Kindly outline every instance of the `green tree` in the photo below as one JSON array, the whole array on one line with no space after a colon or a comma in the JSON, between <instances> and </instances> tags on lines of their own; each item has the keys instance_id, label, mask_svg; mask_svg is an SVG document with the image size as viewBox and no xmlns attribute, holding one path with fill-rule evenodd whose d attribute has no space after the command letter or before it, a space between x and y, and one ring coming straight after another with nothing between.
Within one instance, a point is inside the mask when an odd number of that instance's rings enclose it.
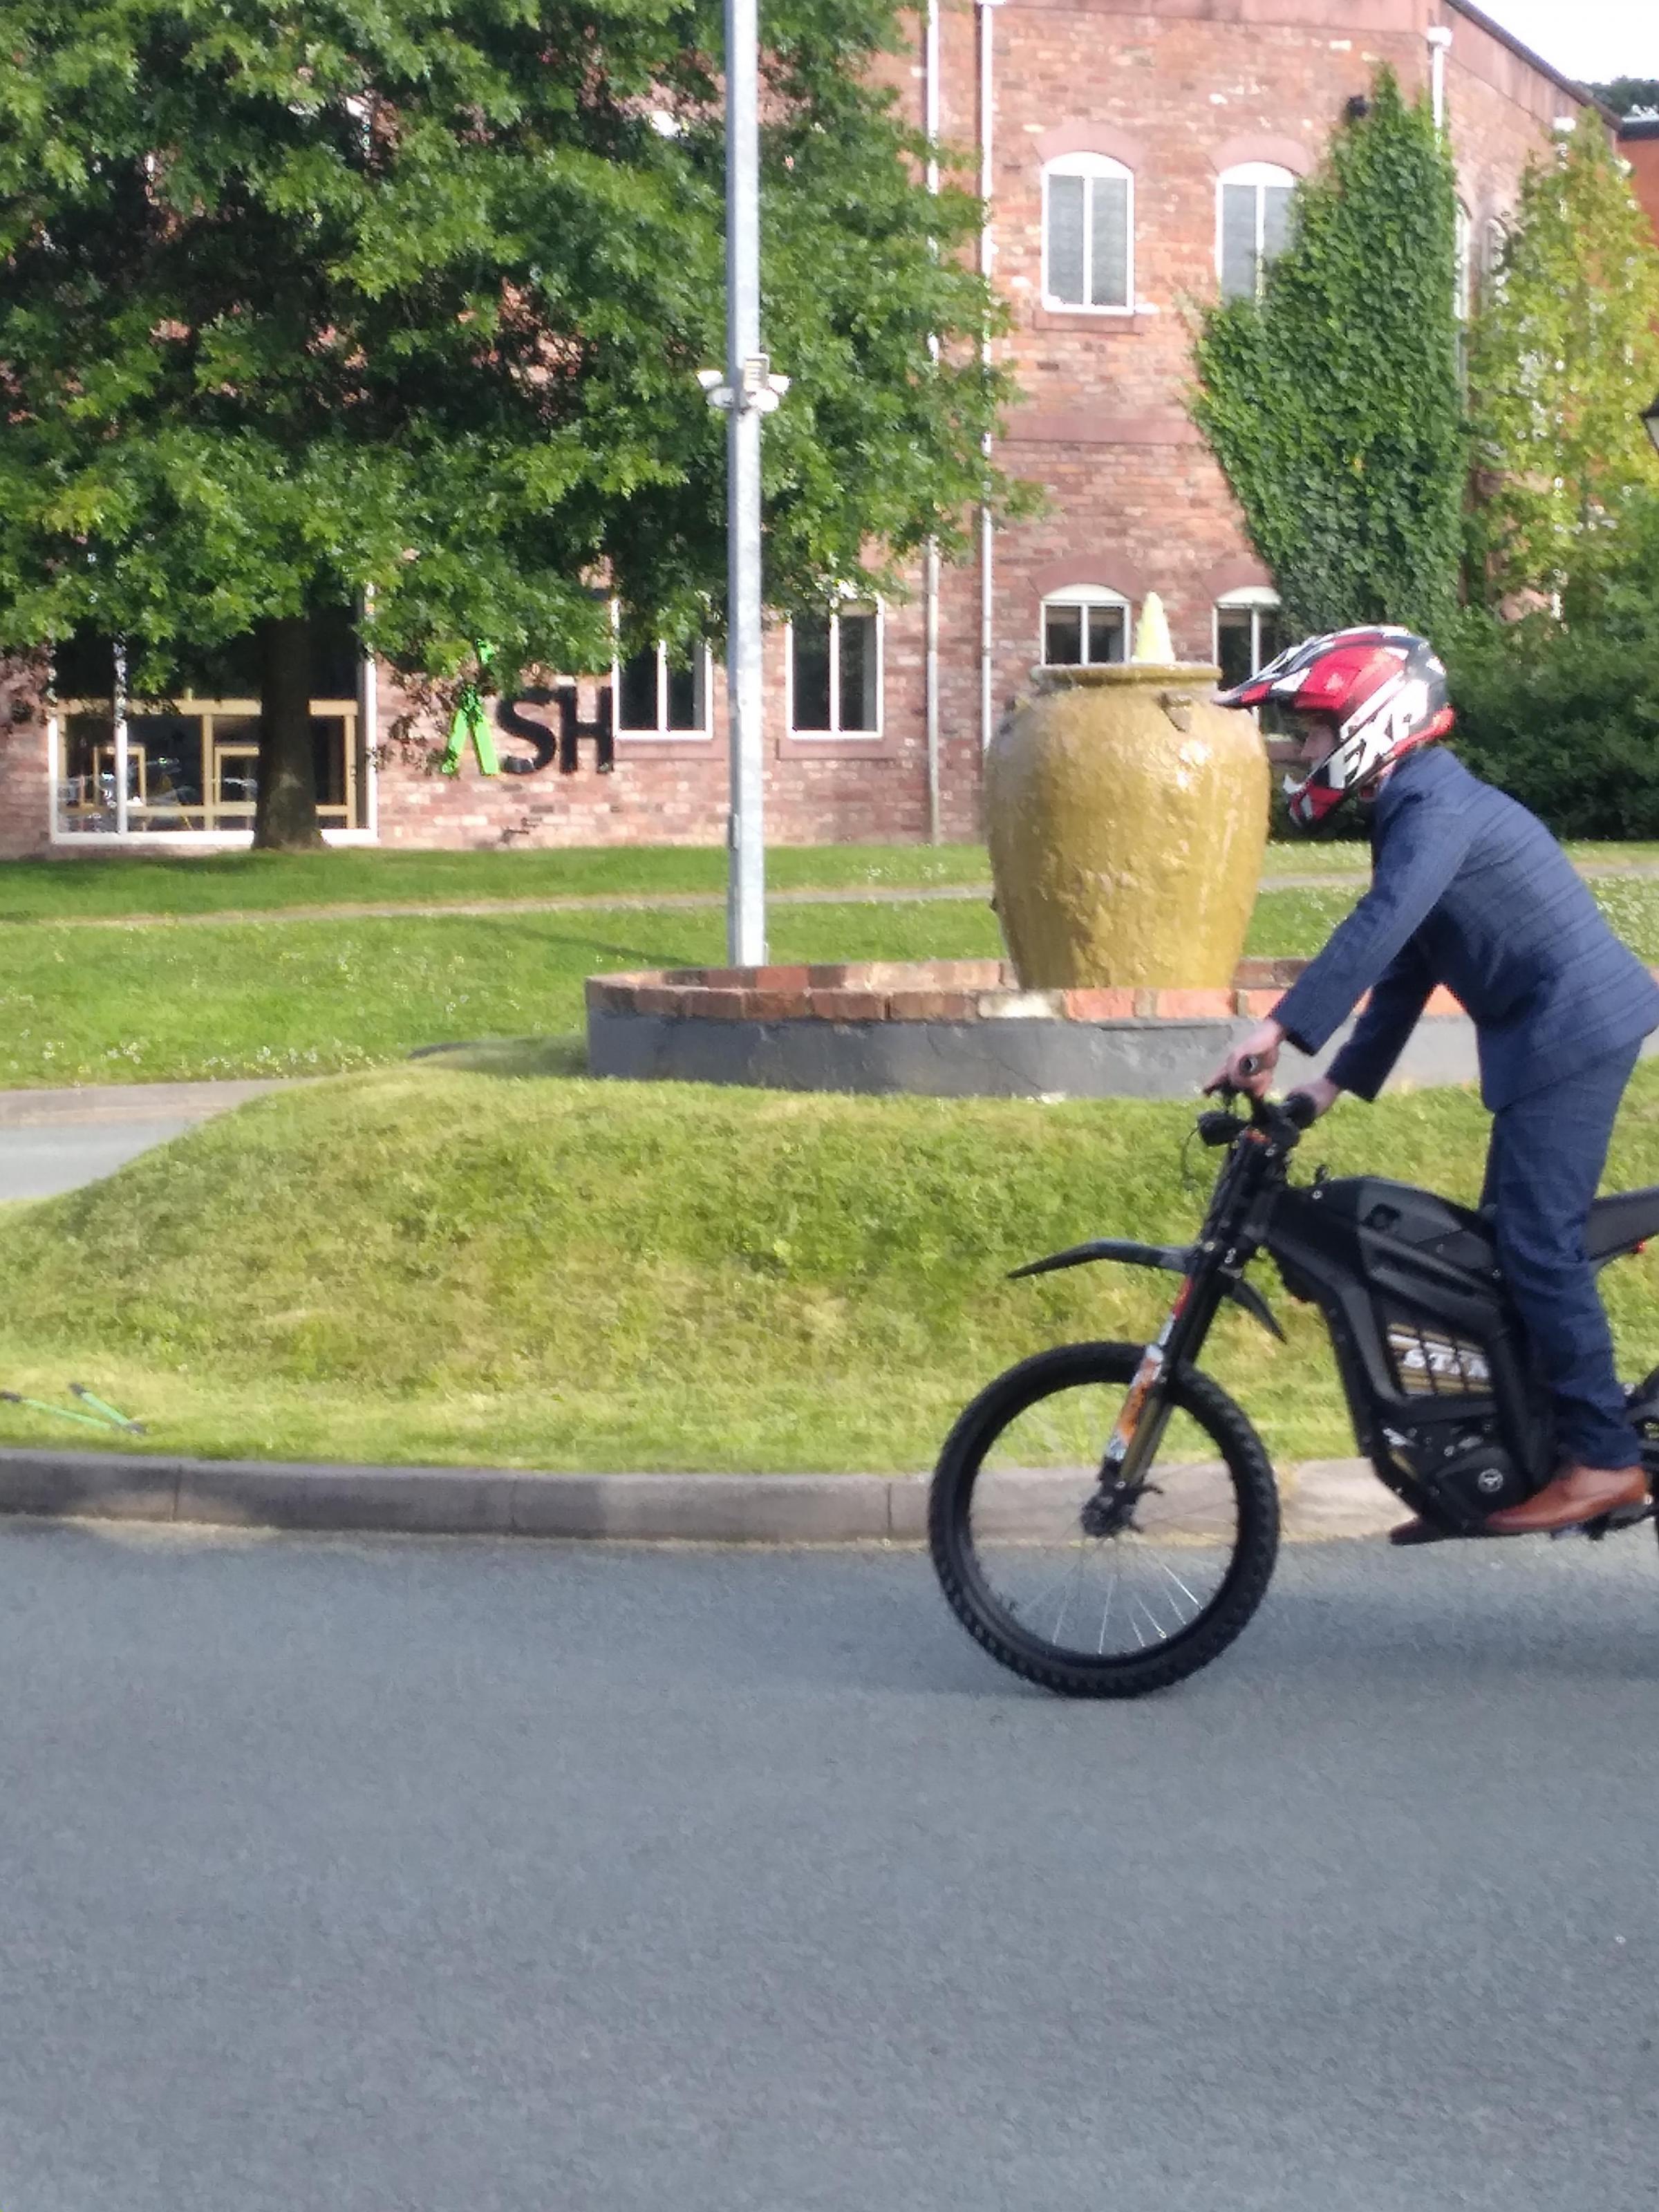
<instances>
[{"instance_id":1,"label":"green tree","mask_svg":"<svg viewBox=\"0 0 1659 2212\"><path fill-rule=\"evenodd\" d=\"M1588 122L1528 170L1500 267L1474 328L1469 377L1480 499L1471 511L1472 595L1500 605L1528 589L1558 595L1569 618L1583 614L1599 592L1609 562L1617 559L1620 520L1634 490L1659 486L1659 465L1638 418L1659 383L1659 248L1602 130Z\"/></svg>"},{"instance_id":2,"label":"green tree","mask_svg":"<svg viewBox=\"0 0 1659 2212\"><path fill-rule=\"evenodd\" d=\"M1659 79L1621 77L1609 82L1589 85L1586 88L1606 106L1622 118L1639 112L1659 113Z\"/></svg>"},{"instance_id":3,"label":"green tree","mask_svg":"<svg viewBox=\"0 0 1659 2212\"><path fill-rule=\"evenodd\" d=\"M2 0L0 3L0 652L49 647L86 628L128 640L134 692L165 690L204 653L254 632L264 665L259 843L293 846L318 837L306 720L312 629L321 611L368 600L366 641L405 671L458 677L486 638L505 682L532 663L580 672L611 661L610 593L627 610L624 644L720 633L724 593L723 433L693 374L723 359L723 151L714 0ZM819 604L841 584L874 586L929 536L958 553L968 510L1005 489L980 453L1003 391L975 358L991 301L964 255L979 207L963 189L925 193L915 143L870 65L900 35L892 0L775 0L763 56L765 331L794 388L766 434L769 597L781 607Z\"/></svg>"},{"instance_id":4,"label":"green tree","mask_svg":"<svg viewBox=\"0 0 1659 2212\"><path fill-rule=\"evenodd\" d=\"M1273 574L1291 623L1313 631L1378 619L1401 622L1435 635L1455 608L1465 461L1455 307L1455 193L1449 159L1425 103L1407 105L1391 73L1380 75L1366 112L1337 132L1323 168L1297 190L1293 241L1270 267L1260 301L1243 298L1210 308L1194 348L1198 388L1191 410L1230 482L1256 549Z\"/></svg>"},{"instance_id":5,"label":"green tree","mask_svg":"<svg viewBox=\"0 0 1659 2212\"><path fill-rule=\"evenodd\" d=\"M1659 836L1659 492L1633 491L1621 517L1616 550L1604 566L1595 610L1583 618L1564 623L1543 608L1509 622L1488 609L1469 609L1449 644L1448 657L1460 752L1480 774L1521 799L1562 836L1619 838Z\"/></svg>"}]
</instances>

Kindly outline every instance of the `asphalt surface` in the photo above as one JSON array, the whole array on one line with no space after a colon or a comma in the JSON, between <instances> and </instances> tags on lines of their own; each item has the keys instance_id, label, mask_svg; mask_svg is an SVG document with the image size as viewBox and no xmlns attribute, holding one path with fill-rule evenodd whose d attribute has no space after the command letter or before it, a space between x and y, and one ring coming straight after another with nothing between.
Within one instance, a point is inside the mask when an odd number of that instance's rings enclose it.
<instances>
[{"instance_id":1,"label":"asphalt surface","mask_svg":"<svg viewBox=\"0 0 1659 2212\"><path fill-rule=\"evenodd\" d=\"M221 1082L93 1086L61 1090L0 1091L0 1202L50 1197L106 1176L154 1146L167 1143L197 1124L283 1085L271 1080L239 1079Z\"/></svg>"},{"instance_id":2,"label":"asphalt surface","mask_svg":"<svg viewBox=\"0 0 1659 2212\"><path fill-rule=\"evenodd\" d=\"M174 1139L194 1124L190 1120L135 1120L108 1124L5 1128L0 1131L0 1201L52 1197L108 1176L148 1150Z\"/></svg>"},{"instance_id":3,"label":"asphalt surface","mask_svg":"<svg viewBox=\"0 0 1659 2212\"><path fill-rule=\"evenodd\" d=\"M1393 1553L1370 1545L1304 1546L1287 1555L1265 1612L1226 1657L1185 1688L1130 1707L1062 1704L1005 1677L956 1628L915 1553L659 1551L499 1543L194 1537L12 1523L0 1534L0 1811L7 1881L0 1956L0 2203L20 2212L1572 2212L1653 2206L1659 1950L1653 1883L1659 1574L1651 1537Z\"/></svg>"}]
</instances>

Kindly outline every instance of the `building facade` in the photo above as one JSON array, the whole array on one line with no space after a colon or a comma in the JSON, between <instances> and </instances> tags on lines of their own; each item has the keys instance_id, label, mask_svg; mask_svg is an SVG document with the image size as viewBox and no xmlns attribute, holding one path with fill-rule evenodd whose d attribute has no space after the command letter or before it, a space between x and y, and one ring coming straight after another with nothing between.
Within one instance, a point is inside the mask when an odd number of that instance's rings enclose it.
<instances>
[{"instance_id":1,"label":"building facade","mask_svg":"<svg viewBox=\"0 0 1659 2212\"><path fill-rule=\"evenodd\" d=\"M1179 654L1239 672L1274 648L1277 605L1224 480L1186 413L1194 314L1218 293L1250 289L1285 235L1290 193L1385 63L1410 93L1429 88L1451 138L1460 191L1460 302L1468 312L1498 250L1526 163L1593 109L1583 94L1463 0L934 0L921 25L908 89L917 124L977 150L989 216L983 258L1013 313L998 348L1024 395L1006 422L1000 461L1048 495L1041 520L981 537L978 559L892 606L855 605L769 634L766 827L772 842L897 842L980 835L981 757L999 715L1037 664L1121 658L1148 592L1162 596ZM679 668L659 654L499 705L495 775L470 750L453 775L439 772L444 733L416 716L386 671L331 670L314 720L327 836L411 848L720 842L726 832L728 774L720 676L707 657ZM60 672L51 712L0 693L0 856L164 843L202 849L247 839L258 702L234 690L115 714L109 684ZM769 334L778 368L789 370L787 331Z\"/></svg>"}]
</instances>

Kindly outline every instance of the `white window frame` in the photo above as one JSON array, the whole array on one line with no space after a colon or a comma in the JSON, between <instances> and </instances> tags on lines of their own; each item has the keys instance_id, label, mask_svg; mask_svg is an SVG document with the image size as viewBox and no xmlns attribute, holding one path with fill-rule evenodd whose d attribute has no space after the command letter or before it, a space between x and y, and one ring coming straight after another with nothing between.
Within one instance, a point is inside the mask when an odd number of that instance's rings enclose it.
<instances>
[{"instance_id":1,"label":"white window frame","mask_svg":"<svg viewBox=\"0 0 1659 2212\"><path fill-rule=\"evenodd\" d=\"M1119 160L1103 155L1079 153L1059 156L1044 165L1042 173L1041 239L1042 252L1042 295L1044 309L1057 313L1123 317L1136 313L1135 267L1135 181L1133 171ZM1121 178L1127 181L1125 296L1122 303L1097 305L1060 299L1054 295L1049 279L1049 180L1057 177L1085 179ZM1085 191L1084 266L1086 283L1092 268L1093 193Z\"/></svg>"},{"instance_id":2,"label":"white window frame","mask_svg":"<svg viewBox=\"0 0 1659 2212\"><path fill-rule=\"evenodd\" d=\"M794 622L786 624L785 642L786 724L791 738L808 743L845 742L873 744L880 741L884 732L884 608L879 599L867 601L850 599L829 611L830 635L829 638L830 729L804 729L797 726L794 701ZM873 617L875 623L876 681L876 729L842 729L840 726L840 623L843 615Z\"/></svg>"},{"instance_id":3,"label":"white window frame","mask_svg":"<svg viewBox=\"0 0 1659 2212\"><path fill-rule=\"evenodd\" d=\"M698 721L690 728L670 728L667 724L669 675L667 647L659 641L655 643L657 716L655 728L625 726L621 720L623 663L619 641L619 614L613 603L612 622L613 637L617 639L611 665L613 733L619 743L703 742L711 737L712 659L707 643L699 643L693 669Z\"/></svg>"},{"instance_id":4,"label":"white window frame","mask_svg":"<svg viewBox=\"0 0 1659 2212\"><path fill-rule=\"evenodd\" d=\"M1218 288L1222 284L1224 273L1224 216L1225 187L1249 186L1255 188L1255 297L1260 298L1267 264L1265 245L1265 188L1294 188L1298 180L1293 172L1282 165L1263 162L1236 164L1221 173L1217 180L1215 197L1215 268Z\"/></svg>"},{"instance_id":5,"label":"white window frame","mask_svg":"<svg viewBox=\"0 0 1659 2212\"><path fill-rule=\"evenodd\" d=\"M242 850L252 847L252 827L156 831L133 828L128 817L129 719L123 678L118 672L111 701L117 828L107 830L83 830L67 828L64 817L64 717L67 713L103 705L101 701L64 701L49 690L46 716L49 799L48 848L79 851L110 848L154 853ZM360 654L352 744L362 749L363 768L354 778L362 828L319 824L325 847L368 847L380 842L378 813L377 666L372 656ZM258 711L258 701L199 702L186 693L176 703L187 710L199 705L214 710ZM313 707L345 704L316 696Z\"/></svg>"},{"instance_id":6,"label":"white window frame","mask_svg":"<svg viewBox=\"0 0 1659 2212\"><path fill-rule=\"evenodd\" d=\"M1224 612L1249 611L1251 615L1252 674L1265 665L1261 654L1261 615L1282 612L1280 595L1270 586L1254 585L1239 587L1219 595L1212 606L1212 649L1217 666L1220 664L1220 616Z\"/></svg>"},{"instance_id":7,"label":"white window frame","mask_svg":"<svg viewBox=\"0 0 1659 2212\"><path fill-rule=\"evenodd\" d=\"M1084 625L1085 659L1082 663L1049 663L1046 659L1047 613L1051 607L1070 606L1087 608L1107 607L1121 611L1124 619L1124 659L1127 662L1132 651L1134 629L1133 602L1123 594L1106 586L1087 584L1060 587L1045 593L1040 605L1039 665L1061 667L1120 665L1109 662L1091 661L1086 658L1087 623Z\"/></svg>"}]
</instances>

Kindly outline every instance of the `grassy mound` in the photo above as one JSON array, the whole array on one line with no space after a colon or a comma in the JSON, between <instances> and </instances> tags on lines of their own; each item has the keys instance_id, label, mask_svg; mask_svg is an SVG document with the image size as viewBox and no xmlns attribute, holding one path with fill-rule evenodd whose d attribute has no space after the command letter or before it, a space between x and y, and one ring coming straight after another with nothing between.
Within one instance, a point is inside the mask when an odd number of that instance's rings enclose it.
<instances>
[{"instance_id":1,"label":"grassy mound","mask_svg":"<svg viewBox=\"0 0 1659 2212\"><path fill-rule=\"evenodd\" d=\"M889 1469L925 1467L958 1406L1002 1366L1042 1346L1086 1335L1145 1336L1170 1296L1170 1280L1107 1267L1009 1285L1008 1267L1092 1233L1183 1239L1201 1211L1203 1188L1183 1187L1179 1152L1192 1113L1183 1105L858 1099L528 1077L533 1059L498 1051L465 1068L435 1064L343 1079L257 1102L78 1194L8 1212L0 1244L0 1382L40 1396L82 1380L151 1424L150 1448L213 1455L469 1462L574 1468ZM1279 1293L1267 1267L1257 1270L1291 1335L1283 1346L1233 1313L1218 1324L1205 1363L1245 1402L1281 1458L1352 1450L1322 1331ZM1304 1158L1431 1180L1454 1196L1477 1188L1486 1121L1474 1097L1454 1091L1341 1108L1308 1142ZM1611 1182L1659 1182L1659 1073L1641 1073L1622 1124ZM1646 1261L1605 1278L1632 1369L1659 1357L1659 1318ZM91 1437L3 1407L0 1439L88 1443ZM1189 1167L1206 1188L1214 1158L1193 1151Z\"/></svg>"}]
</instances>

